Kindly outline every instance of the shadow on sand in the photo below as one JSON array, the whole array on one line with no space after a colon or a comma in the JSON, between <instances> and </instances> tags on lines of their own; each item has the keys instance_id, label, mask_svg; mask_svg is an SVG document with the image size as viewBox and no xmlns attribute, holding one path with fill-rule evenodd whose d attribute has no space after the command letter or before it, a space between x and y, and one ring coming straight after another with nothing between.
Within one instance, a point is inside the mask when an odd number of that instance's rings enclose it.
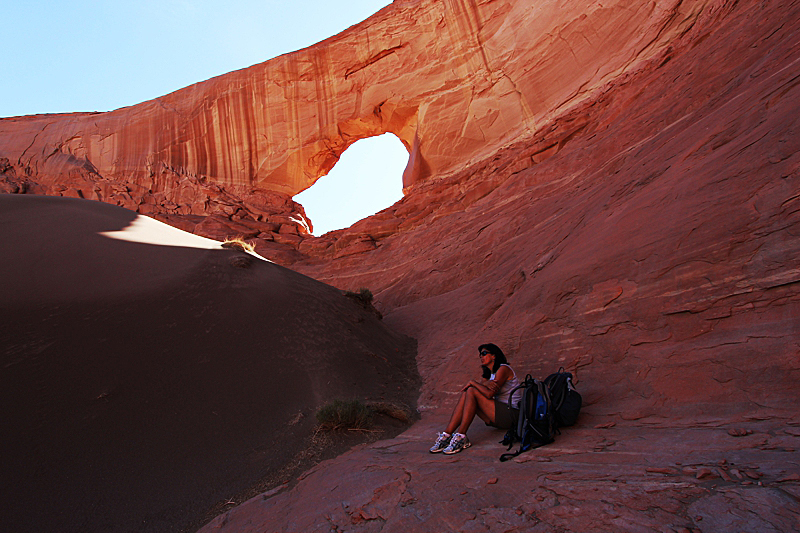
<instances>
[{"instance_id":1,"label":"shadow on sand","mask_svg":"<svg viewBox=\"0 0 800 533\"><path fill-rule=\"evenodd\" d=\"M125 531L176 531L196 528L233 495L242 494L289 463L312 432L316 408L333 398L381 399L413 405L419 384L414 361L415 341L390 331L374 316L330 286L235 250L214 250L140 244L112 239L99 234L125 228L137 215L120 208L91 201L46 197L0 195L0 274L4 287L0 300L0 399L2 410L0 514L8 531L110 532Z\"/></svg>"}]
</instances>

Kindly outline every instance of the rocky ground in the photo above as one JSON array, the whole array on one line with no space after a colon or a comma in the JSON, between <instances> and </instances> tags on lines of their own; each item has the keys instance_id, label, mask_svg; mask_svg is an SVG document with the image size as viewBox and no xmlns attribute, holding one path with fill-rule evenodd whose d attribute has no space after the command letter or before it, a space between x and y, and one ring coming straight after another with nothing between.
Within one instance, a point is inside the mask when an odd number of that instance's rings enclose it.
<instances>
[{"instance_id":1,"label":"rocky ground","mask_svg":"<svg viewBox=\"0 0 800 533\"><path fill-rule=\"evenodd\" d=\"M477 427L472 434L473 446L456 456L433 455L427 451L443 418L431 415L399 437L357 448L306 473L294 489L264 494L214 519L201 532L311 532L438 531L631 532L654 531L669 533L742 531L795 532L800 524L800 469L796 448L800 442L800 419L779 430L764 430L765 424L756 420L730 430L710 423L681 429L671 425L599 424L589 409L576 427L565 429L554 444L527 452L508 462L499 463L501 431Z\"/></svg>"}]
</instances>

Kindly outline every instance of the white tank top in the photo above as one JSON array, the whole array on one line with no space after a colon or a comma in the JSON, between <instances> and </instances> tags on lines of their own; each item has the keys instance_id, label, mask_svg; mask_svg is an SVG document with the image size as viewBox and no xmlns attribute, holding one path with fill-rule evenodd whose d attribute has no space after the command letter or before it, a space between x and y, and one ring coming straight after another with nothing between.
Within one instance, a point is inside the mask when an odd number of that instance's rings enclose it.
<instances>
[{"instance_id":1,"label":"white tank top","mask_svg":"<svg viewBox=\"0 0 800 533\"><path fill-rule=\"evenodd\" d=\"M512 377L505 382L497 392L494 397L495 400L502 403L508 403L509 397L511 390L520 385L520 383L512 367L506 364L501 364L501 366L506 366L512 371ZM522 389L518 389L514 394L512 405L514 408L518 408L522 393ZM494 380L496 375L497 374L492 374L489 380Z\"/></svg>"}]
</instances>

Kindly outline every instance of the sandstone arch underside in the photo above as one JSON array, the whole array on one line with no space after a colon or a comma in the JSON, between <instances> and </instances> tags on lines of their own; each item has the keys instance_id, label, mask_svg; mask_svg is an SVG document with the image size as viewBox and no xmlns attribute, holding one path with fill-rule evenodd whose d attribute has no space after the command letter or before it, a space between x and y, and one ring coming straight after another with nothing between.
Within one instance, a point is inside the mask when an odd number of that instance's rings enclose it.
<instances>
[{"instance_id":1,"label":"sandstone arch underside","mask_svg":"<svg viewBox=\"0 0 800 533\"><path fill-rule=\"evenodd\" d=\"M342 152L356 140L390 131L399 137L411 154L403 185L407 188L431 177L452 174L491 154L501 145L535 132L540 125L592 93L636 63L662 51L671 38L690 27L705 5L702 1L635 4L622 0L601 6L572 2L530 2L454 0L441 1L397 1L362 23L309 48L197 84L142 104L109 112L27 116L0 120L0 154L19 182L22 176L34 180L26 187L48 194L71 194L112 202L149 214L217 214L229 217L241 208L263 220L277 210L298 214L301 210L286 198L306 189L333 166Z\"/></svg>"}]
</instances>

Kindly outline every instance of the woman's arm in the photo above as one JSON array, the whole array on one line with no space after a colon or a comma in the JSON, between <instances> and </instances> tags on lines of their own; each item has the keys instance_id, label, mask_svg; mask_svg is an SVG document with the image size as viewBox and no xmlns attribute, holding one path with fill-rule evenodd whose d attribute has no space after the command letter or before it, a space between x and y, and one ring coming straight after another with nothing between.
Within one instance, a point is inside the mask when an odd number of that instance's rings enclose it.
<instances>
[{"instance_id":1,"label":"woman's arm","mask_svg":"<svg viewBox=\"0 0 800 533\"><path fill-rule=\"evenodd\" d=\"M471 387L473 387L482 395L487 398L492 399L502 386L511 376L511 372L508 367L502 366L495 375L495 379L490 381L482 380L481 381L471 380L462 390L464 391Z\"/></svg>"}]
</instances>

